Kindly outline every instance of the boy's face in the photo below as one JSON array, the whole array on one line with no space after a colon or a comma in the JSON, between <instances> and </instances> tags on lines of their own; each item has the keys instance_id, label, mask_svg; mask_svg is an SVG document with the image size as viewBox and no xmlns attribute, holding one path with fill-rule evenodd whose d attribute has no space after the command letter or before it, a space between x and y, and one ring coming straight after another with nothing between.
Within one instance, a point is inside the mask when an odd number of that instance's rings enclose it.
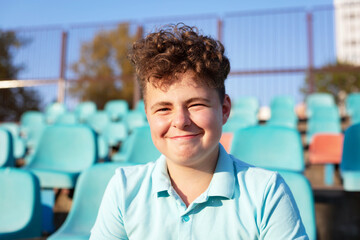
<instances>
[{"instance_id":1,"label":"boy's face","mask_svg":"<svg viewBox=\"0 0 360 240\"><path fill-rule=\"evenodd\" d=\"M150 125L153 142L160 152L166 156L167 160L173 164L190 167L201 167L209 161L217 159L218 155L218 145L222 130L222 125L226 123L230 112L231 105L229 97L226 95L222 105L216 90L196 83L196 78L192 72L187 72L178 77L181 79L166 89L166 90L154 87L151 83L147 83L145 93L146 105L145 105L148 121Z\"/></svg>"}]
</instances>

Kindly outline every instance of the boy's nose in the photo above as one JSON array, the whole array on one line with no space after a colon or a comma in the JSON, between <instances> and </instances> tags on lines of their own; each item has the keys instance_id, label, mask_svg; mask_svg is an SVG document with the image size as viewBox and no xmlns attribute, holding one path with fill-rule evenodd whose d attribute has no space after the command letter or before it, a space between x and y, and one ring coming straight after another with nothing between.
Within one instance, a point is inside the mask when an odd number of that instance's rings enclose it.
<instances>
[{"instance_id":1,"label":"boy's nose","mask_svg":"<svg viewBox=\"0 0 360 240\"><path fill-rule=\"evenodd\" d=\"M176 111L174 115L173 122L173 126L177 128L182 129L191 124L191 121L188 110L186 109L181 109L177 111Z\"/></svg>"}]
</instances>

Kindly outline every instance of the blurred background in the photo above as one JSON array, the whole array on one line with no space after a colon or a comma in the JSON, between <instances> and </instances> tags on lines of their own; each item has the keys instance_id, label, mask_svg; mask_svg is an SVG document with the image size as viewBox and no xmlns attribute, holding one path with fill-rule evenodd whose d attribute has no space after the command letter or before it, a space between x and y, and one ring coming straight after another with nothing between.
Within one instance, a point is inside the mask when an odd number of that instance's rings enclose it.
<instances>
[{"instance_id":1,"label":"blurred background","mask_svg":"<svg viewBox=\"0 0 360 240\"><path fill-rule=\"evenodd\" d=\"M226 88L234 106L230 120L223 128L224 134L222 142L229 152L236 155L232 143L237 131L246 127L267 126L281 126L294 130L300 136L302 168L298 169L310 181L316 216L317 239L360 239L360 136L350 144L348 129L356 129L360 119L360 0L272 0L184 1L142 0L135 2L115 0L104 0L52 1L0 0L0 143L2 129L12 135L11 156L1 166L1 157L6 151L0 147L0 167L33 168L57 168L48 163L42 166L42 156L57 154L42 152L44 148L62 150L73 137L56 136L51 139L65 139L62 146L46 147L51 141L42 136L48 126L77 124L89 126L95 134L96 159L90 165L100 162L122 162L145 163L134 160L132 145L134 141L136 133L149 134L140 127L147 126L140 93L135 78L133 68L127 59L127 51L133 42L162 26L181 22L191 26L196 26L202 34L211 36L223 43L231 63L231 71L226 82ZM44 177L35 170L31 171L40 178L40 188L55 188L52 207L55 213L55 227L51 226L43 233L43 237L51 234L62 225L71 209L75 180L69 185L44 185ZM73 170L65 168L64 173L79 174L88 166ZM346 170L350 170L351 178L347 180Z\"/></svg>"}]
</instances>

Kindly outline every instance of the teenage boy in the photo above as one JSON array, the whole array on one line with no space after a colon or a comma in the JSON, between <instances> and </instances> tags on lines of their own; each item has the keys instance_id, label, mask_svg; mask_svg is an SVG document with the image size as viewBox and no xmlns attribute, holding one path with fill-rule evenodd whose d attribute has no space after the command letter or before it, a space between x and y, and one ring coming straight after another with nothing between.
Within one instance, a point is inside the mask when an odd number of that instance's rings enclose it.
<instances>
[{"instance_id":1,"label":"teenage boy","mask_svg":"<svg viewBox=\"0 0 360 240\"><path fill-rule=\"evenodd\" d=\"M91 233L91 240L130 239L138 240L151 239L276 239L308 239L294 199L286 183L277 173L251 166L229 155L219 143L223 127L230 115L231 103L229 96L225 94L224 82L230 70L229 60L224 54L224 47L220 42L206 36L200 35L196 29L178 23L160 30L135 43L130 54L130 59L134 63L144 98L146 114L150 126L153 143L163 155L156 161L145 165L119 168L109 183L104 195L97 219Z\"/></svg>"}]
</instances>

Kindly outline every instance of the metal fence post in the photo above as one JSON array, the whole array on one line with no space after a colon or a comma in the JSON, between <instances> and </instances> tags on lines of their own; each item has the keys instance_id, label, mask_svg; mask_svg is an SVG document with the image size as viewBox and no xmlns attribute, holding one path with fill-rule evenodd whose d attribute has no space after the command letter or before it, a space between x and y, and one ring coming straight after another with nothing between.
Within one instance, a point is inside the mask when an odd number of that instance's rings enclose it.
<instances>
[{"instance_id":1,"label":"metal fence post","mask_svg":"<svg viewBox=\"0 0 360 240\"><path fill-rule=\"evenodd\" d=\"M218 18L217 25L217 35L218 41L222 42L223 40L223 20L220 18Z\"/></svg>"},{"instance_id":2,"label":"metal fence post","mask_svg":"<svg viewBox=\"0 0 360 240\"><path fill-rule=\"evenodd\" d=\"M64 103L66 87L65 82L66 76L66 55L67 47L68 33L64 31L62 32L61 49L60 68L60 73L58 83L58 102L60 103Z\"/></svg>"},{"instance_id":3,"label":"metal fence post","mask_svg":"<svg viewBox=\"0 0 360 240\"><path fill-rule=\"evenodd\" d=\"M314 66L313 47L313 14L310 12L308 12L306 17L307 25L307 32L308 52L308 60L307 75L309 83L309 87L308 91L309 93L313 93L315 89L314 82L313 70Z\"/></svg>"}]
</instances>

